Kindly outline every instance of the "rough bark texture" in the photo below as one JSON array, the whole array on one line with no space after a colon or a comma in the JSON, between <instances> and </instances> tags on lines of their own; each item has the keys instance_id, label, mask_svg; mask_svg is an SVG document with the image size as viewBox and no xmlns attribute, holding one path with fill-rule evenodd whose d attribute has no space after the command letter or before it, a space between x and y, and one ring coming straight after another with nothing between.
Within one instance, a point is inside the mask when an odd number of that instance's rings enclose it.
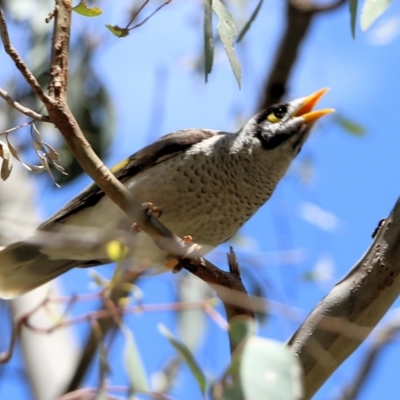
<instances>
[{"instance_id":1,"label":"rough bark texture","mask_svg":"<svg viewBox=\"0 0 400 400\"><path fill-rule=\"evenodd\" d=\"M350 271L317 306L290 340L289 344L299 357L304 368L306 399L311 398L322 385L339 366L345 360L352 354L381 319L400 294L400 198L390 215L378 229L373 243L366 253Z\"/></svg>"}]
</instances>

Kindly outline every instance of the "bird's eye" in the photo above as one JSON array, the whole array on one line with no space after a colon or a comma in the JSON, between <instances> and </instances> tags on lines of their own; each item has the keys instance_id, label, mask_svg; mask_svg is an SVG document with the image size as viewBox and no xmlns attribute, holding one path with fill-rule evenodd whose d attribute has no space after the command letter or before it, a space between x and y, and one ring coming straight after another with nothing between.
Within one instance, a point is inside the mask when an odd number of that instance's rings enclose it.
<instances>
[{"instance_id":1,"label":"bird's eye","mask_svg":"<svg viewBox=\"0 0 400 400\"><path fill-rule=\"evenodd\" d=\"M284 105L281 105L271 108L271 112L268 114L267 119L269 122L274 123L279 122L285 115L287 111L287 107Z\"/></svg>"}]
</instances>

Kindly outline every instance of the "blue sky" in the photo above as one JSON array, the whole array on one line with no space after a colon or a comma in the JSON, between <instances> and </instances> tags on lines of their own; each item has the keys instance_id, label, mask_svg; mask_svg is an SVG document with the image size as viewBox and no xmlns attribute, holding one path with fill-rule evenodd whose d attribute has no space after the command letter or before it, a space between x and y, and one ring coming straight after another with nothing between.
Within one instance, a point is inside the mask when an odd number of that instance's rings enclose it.
<instances>
[{"instance_id":1,"label":"blue sky","mask_svg":"<svg viewBox=\"0 0 400 400\"><path fill-rule=\"evenodd\" d=\"M279 186L273 197L241 231L242 245L235 247L244 268L266 284L264 288L268 297L297 308L300 321L361 256L371 243L371 235L380 219L388 215L399 194L400 142L399 138L400 112L399 68L400 40L396 33L400 16L400 5L394 2L389 10L367 34L358 31L356 42L351 37L347 7L316 17L301 51L289 84L288 99L305 96L322 87L331 87L330 91L321 102L321 107L335 107L340 114L366 127L366 136L358 137L347 134L331 116L320 122L288 174ZM253 115L283 27L283 0L266 1L244 41L237 49L243 72L242 90L239 90L222 49L217 47L215 64L207 86L192 68L202 48L201 17L199 3L176 0L124 40L117 40L104 32L105 41L96 59L96 67L110 91L117 116L116 136L107 163L111 166L162 134L189 127L202 127L235 131L241 122ZM176 333L174 314L157 313L128 318L149 373L155 370L174 352L157 330L157 323L164 322ZM361 395L362 400L397 398L390 390L397 375L397 361L400 355L399 347L395 342L383 355L376 370ZM217 378L228 359L226 335L208 321L204 340L196 355L209 375ZM315 399L334 399L339 387L351 380L368 345L368 341L343 365L316 395ZM145 280L142 288L147 303L162 303L174 300L175 276L164 275ZM83 179L60 190L47 190L42 212L44 216L55 211L90 181ZM286 341L297 325L281 316L270 318L266 325L261 325L258 334ZM99 32L104 23L123 24L124 7L106 8L104 15L96 19L84 19L74 15L74 23ZM85 270L74 270L62 278L69 292L89 290ZM193 380L185 370L172 394L178 399L183 399L194 393ZM122 367L114 367L111 382L115 384L127 383ZM307 161L312 167L311 180L306 184L298 177ZM115 365L121 357L123 339L119 338L111 354ZM159 95L164 97L164 109L161 115L153 111L154 98ZM297 262L282 262L278 255L296 249ZM163 71L165 80L160 90L156 77L157 71ZM224 266L220 250L209 258ZM310 282L304 276L313 272L321 278ZM87 384L93 385L97 376L94 370ZM310 222L310 212L314 217L319 216L320 222ZM106 275L113 271L108 266L100 270ZM257 258L257 267L251 266L250 258ZM25 393L18 398L29 399Z\"/></svg>"}]
</instances>

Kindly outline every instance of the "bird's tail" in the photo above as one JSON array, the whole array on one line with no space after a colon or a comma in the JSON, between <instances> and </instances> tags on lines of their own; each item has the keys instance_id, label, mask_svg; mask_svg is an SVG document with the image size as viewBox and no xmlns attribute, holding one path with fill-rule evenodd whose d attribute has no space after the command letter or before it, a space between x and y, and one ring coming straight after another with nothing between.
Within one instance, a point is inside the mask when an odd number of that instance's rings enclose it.
<instances>
[{"instance_id":1,"label":"bird's tail","mask_svg":"<svg viewBox=\"0 0 400 400\"><path fill-rule=\"evenodd\" d=\"M0 297L5 299L16 297L36 288L62 274L77 265L77 261L64 259L50 259L47 255L42 253L39 245L25 242L17 242L0 250Z\"/></svg>"}]
</instances>

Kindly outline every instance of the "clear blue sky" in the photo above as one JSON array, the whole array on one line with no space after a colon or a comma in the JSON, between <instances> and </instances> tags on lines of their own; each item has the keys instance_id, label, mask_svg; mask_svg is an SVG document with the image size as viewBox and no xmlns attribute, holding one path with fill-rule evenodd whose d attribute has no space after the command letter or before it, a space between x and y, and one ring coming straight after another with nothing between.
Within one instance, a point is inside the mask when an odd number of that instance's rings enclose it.
<instances>
[{"instance_id":1,"label":"clear blue sky","mask_svg":"<svg viewBox=\"0 0 400 400\"><path fill-rule=\"evenodd\" d=\"M356 42L351 39L347 7L316 18L302 49L289 85L288 99L304 96L322 87L331 87L330 91L321 102L321 106L334 107L341 114L365 127L367 131L363 138L348 135L330 116L321 122L272 198L240 232L247 240L245 244L236 248L241 263L267 284L264 288L268 297L299 309L299 319L303 318L360 257L371 243L371 235L380 219L387 216L400 193L399 88L400 36L386 37L388 28L399 26L400 6L394 1L391 9L366 35L358 30ZM108 37L103 51L99 52L96 65L110 91L116 111L117 123L115 141L107 164L112 165L162 134L189 127L203 127L235 131L239 123L253 115L283 27L283 0L266 1L256 21L238 50L243 72L242 91L238 88L221 48L217 48L215 64L208 85L191 69L202 49L201 17L198 3L175 0L146 24L122 41ZM163 321L176 333L174 315L153 314L128 319L149 372L156 370L174 352L156 328L158 322ZM384 353L377 369L360 398L370 400L378 398L396 399L391 389L396 383L400 350L395 343ZM208 323L206 336L196 356L210 377L217 377L228 360L227 339L212 323ZM334 375L314 398L319 399L333 399L342 385L351 380L362 358L367 341ZM143 288L146 303L174 301L174 291L170 289L177 277L162 275L145 281ZM296 328L283 317L269 319L268 323L260 327L259 334L285 341ZM83 178L77 183L60 190L49 191L44 214L53 212L89 181ZM106 10L105 15L96 20L73 17L77 24L98 31L104 23L123 23L123 7L116 10ZM201 398L186 370L172 393L177 399ZM75 270L67 274L63 279L70 292L88 290L85 270ZM127 379L118 361L121 357L121 338L113 352L113 373L110 383L123 385ZM156 71L164 72L165 106L162 115L153 113L154 96L164 94L156 84ZM301 183L298 171L311 159L313 176L308 184ZM297 249L298 262L283 262L274 253ZM314 205L320 209L321 224L307 222L306 214ZM304 275L321 270L327 278L309 282ZM211 259L223 265L220 249ZM88 384L94 384L97 375L93 372ZM112 271L106 267L101 270L106 275ZM256 267L251 265L250 259L258 260ZM157 131L151 131L151 126L158 126Z\"/></svg>"}]
</instances>

